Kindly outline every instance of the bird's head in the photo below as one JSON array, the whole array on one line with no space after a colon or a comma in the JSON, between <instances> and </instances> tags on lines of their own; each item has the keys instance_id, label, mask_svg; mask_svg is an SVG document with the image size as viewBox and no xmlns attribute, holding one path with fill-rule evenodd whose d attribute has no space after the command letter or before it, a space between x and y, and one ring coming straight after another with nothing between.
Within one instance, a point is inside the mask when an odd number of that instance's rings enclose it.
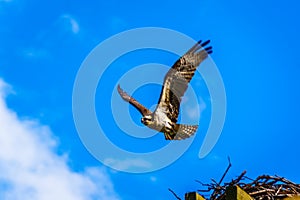
<instances>
[{"instance_id":1,"label":"bird's head","mask_svg":"<svg viewBox=\"0 0 300 200\"><path fill-rule=\"evenodd\" d=\"M152 115L146 115L141 118L141 122L146 125L148 125L152 123L153 123L152 118L153 120Z\"/></svg>"}]
</instances>

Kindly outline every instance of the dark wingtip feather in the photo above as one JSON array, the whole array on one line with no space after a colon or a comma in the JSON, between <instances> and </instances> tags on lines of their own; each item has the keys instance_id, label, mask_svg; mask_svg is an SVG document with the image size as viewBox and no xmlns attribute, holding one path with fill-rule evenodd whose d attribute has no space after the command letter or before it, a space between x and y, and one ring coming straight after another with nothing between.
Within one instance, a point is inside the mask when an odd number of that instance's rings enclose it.
<instances>
[{"instance_id":1,"label":"dark wingtip feather","mask_svg":"<svg viewBox=\"0 0 300 200\"><path fill-rule=\"evenodd\" d=\"M210 47L207 47L206 46L205 51L208 51L212 49L212 46L208 46Z\"/></svg>"},{"instance_id":2,"label":"dark wingtip feather","mask_svg":"<svg viewBox=\"0 0 300 200\"><path fill-rule=\"evenodd\" d=\"M206 52L208 53L206 54L210 54L214 51L210 50Z\"/></svg>"},{"instance_id":3,"label":"dark wingtip feather","mask_svg":"<svg viewBox=\"0 0 300 200\"><path fill-rule=\"evenodd\" d=\"M204 42L200 45L203 47L210 43L210 40L208 40Z\"/></svg>"},{"instance_id":4,"label":"dark wingtip feather","mask_svg":"<svg viewBox=\"0 0 300 200\"><path fill-rule=\"evenodd\" d=\"M196 43L201 44L202 40L200 40Z\"/></svg>"}]
</instances>

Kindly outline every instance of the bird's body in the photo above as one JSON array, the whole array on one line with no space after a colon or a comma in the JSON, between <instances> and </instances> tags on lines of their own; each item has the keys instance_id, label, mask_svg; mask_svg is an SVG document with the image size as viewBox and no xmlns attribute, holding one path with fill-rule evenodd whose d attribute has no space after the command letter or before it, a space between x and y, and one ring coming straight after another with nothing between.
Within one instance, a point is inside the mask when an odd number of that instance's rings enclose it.
<instances>
[{"instance_id":1,"label":"bird's body","mask_svg":"<svg viewBox=\"0 0 300 200\"><path fill-rule=\"evenodd\" d=\"M167 117L166 112L160 108L158 108L155 113L155 114L152 115L152 119L154 120L150 121L153 123L150 123L147 125L148 127L161 132L165 132L173 129L171 120Z\"/></svg>"},{"instance_id":2,"label":"bird's body","mask_svg":"<svg viewBox=\"0 0 300 200\"><path fill-rule=\"evenodd\" d=\"M141 120L143 124L150 128L164 133L166 140L179 140L184 139L189 137L195 133L199 125L189 125L177 124L181 99L187 89L188 85L194 74L196 69L200 64L212 51L212 47L202 48L210 42L208 41L202 43L200 41L190 49L186 54L179 58L165 76L161 94L158 104L154 112L152 112L146 108L141 104L133 98L131 97L118 86L118 91L123 99L131 104L139 110L143 116Z\"/></svg>"}]
</instances>

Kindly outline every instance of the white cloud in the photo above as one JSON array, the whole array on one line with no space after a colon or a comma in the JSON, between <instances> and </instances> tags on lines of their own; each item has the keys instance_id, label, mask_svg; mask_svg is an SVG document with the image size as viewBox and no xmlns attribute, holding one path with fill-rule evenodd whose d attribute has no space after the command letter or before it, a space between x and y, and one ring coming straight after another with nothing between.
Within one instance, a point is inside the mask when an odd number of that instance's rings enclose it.
<instances>
[{"instance_id":1,"label":"white cloud","mask_svg":"<svg viewBox=\"0 0 300 200\"><path fill-rule=\"evenodd\" d=\"M83 172L74 172L67 164L67 156L60 156L55 153L55 148L57 143L48 127L41 124L33 120L21 120L16 113L8 108L5 101L6 92L9 87L0 79L0 173L0 199L8 200L12 199L33 200L51 200L55 199L74 200L104 199L115 200L119 199L114 191L112 183L104 169L93 167L89 167Z\"/></svg>"},{"instance_id":2,"label":"white cloud","mask_svg":"<svg viewBox=\"0 0 300 200\"><path fill-rule=\"evenodd\" d=\"M107 159L103 162L106 164L113 167L114 168L122 171L132 169L137 169L141 168L142 169L147 168L151 168L152 165L148 161L140 159L126 159L122 160L110 158L108 159Z\"/></svg>"},{"instance_id":3,"label":"white cloud","mask_svg":"<svg viewBox=\"0 0 300 200\"><path fill-rule=\"evenodd\" d=\"M201 117L201 113L205 110L207 106L205 102L202 97L198 97L199 99L199 104L193 105L185 105L185 107L187 114L190 119L199 119L197 118Z\"/></svg>"},{"instance_id":4,"label":"white cloud","mask_svg":"<svg viewBox=\"0 0 300 200\"><path fill-rule=\"evenodd\" d=\"M199 119L199 106L197 105L192 106L194 107L188 106L186 106L186 110L185 111L187 115L189 118L190 119L194 119L192 120L197 119Z\"/></svg>"},{"instance_id":5,"label":"white cloud","mask_svg":"<svg viewBox=\"0 0 300 200\"><path fill-rule=\"evenodd\" d=\"M65 21L65 23L66 29L70 29L74 34L76 34L80 31L80 27L79 24L75 18L70 15L66 14L64 16L63 14L61 18Z\"/></svg>"},{"instance_id":6,"label":"white cloud","mask_svg":"<svg viewBox=\"0 0 300 200\"><path fill-rule=\"evenodd\" d=\"M45 49L39 48L34 48L30 47L32 48L24 48L22 52L22 54L25 58L36 59L44 59L48 57L49 57L49 51L48 53Z\"/></svg>"}]
</instances>

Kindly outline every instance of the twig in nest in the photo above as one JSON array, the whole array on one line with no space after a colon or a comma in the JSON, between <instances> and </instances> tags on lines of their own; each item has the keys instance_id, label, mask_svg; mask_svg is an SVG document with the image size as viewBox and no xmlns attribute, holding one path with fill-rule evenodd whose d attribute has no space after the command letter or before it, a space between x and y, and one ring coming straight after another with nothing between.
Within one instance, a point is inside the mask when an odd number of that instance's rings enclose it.
<instances>
[{"instance_id":1,"label":"twig in nest","mask_svg":"<svg viewBox=\"0 0 300 200\"><path fill-rule=\"evenodd\" d=\"M233 180L232 183L235 184L239 183L242 179L246 173L246 170L245 170L236 178L238 179Z\"/></svg>"},{"instance_id":2,"label":"twig in nest","mask_svg":"<svg viewBox=\"0 0 300 200\"><path fill-rule=\"evenodd\" d=\"M229 163L227 168L219 182L218 185L220 185L225 177L229 170L232 165L230 159L230 157L228 157L228 161Z\"/></svg>"},{"instance_id":3,"label":"twig in nest","mask_svg":"<svg viewBox=\"0 0 300 200\"><path fill-rule=\"evenodd\" d=\"M276 197L278 195L283 186L281 184L280 186L276 192L275 195Z\"/></svg>"},{"instance_id":4,"label":"twig in nest","mask_svg":"<svg viewBox=\"0 0 300 200\"><path fill-rule=\"evenodd\" d=\"M195 182L199 183L203 186L209 187L211 184L207 184L200 182L202 181L196 180L195 181Z\"/></svg>"},{"instance_id":5,"label":"twig in nest","mask_svg":"<svg viewBox=\"0 0 300 200\"><path fill-rule=\"evenodd\" d=\"M168 188L169 191L174 195L177 200L181 200L181 199L172 189Z\"/></svg>"},{"instance_id":6,"label":"twig in nest","mask_svg":"<svg viewBox=\"0 0 300 200\"><path fill-rule=\"evenodd\" d=\"M229 163L219 182L218 183L213 179L211 179L214 184L213 185L214 192L212 193L210 198L213 199L214 199L219 195L220 191L223 191L221 190L225 191L225 187L222 187L221 184L223 180L228 172L232 165L230 159L230 157L228 157L228 161Z\"/></svg>"}]
</instances>

